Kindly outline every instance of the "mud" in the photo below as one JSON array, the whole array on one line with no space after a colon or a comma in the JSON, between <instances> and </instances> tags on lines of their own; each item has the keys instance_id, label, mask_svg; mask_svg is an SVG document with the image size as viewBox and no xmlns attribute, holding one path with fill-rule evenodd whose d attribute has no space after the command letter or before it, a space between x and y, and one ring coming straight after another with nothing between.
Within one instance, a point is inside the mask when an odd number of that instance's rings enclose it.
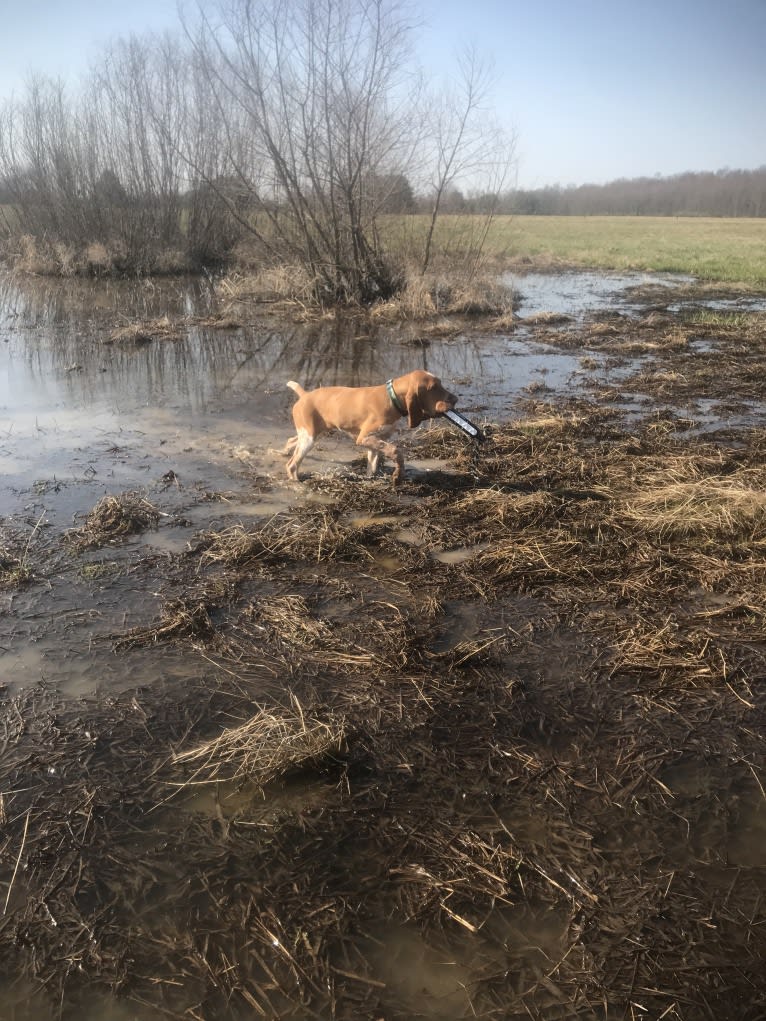
<instances>
[{"instance_id":1,"label":"mud","mask_svg":"<svg viewBox=\"0 0 766 1021\"><path fill-rule=\"evenodd\" d=\"M764 677L766 325L761 311L703 326L696 314L707 298L683 281L625 281L591 307L569 277L525 307L511 332L465 321L448 338L369 326L359 318L297 325L238 308L235 330L206 326L220 314L209 286L69 282L36 286L6 277L0 284L0 507L0 662L4 682L0 723L0 1018L413 1018L762 1018L764 1011ZM348 441L329 439L304 462L305 484L288 485L278 450L289 433L288 377L311 385L382 380L419 364L439 374L461 395L460 410L489 433L482 447L440 423L408 437L406 483L364 479L362 462ZM162 320L175 329L137 342L140 330L112 339L127 324Z\"/></svg>"}]
</instances>

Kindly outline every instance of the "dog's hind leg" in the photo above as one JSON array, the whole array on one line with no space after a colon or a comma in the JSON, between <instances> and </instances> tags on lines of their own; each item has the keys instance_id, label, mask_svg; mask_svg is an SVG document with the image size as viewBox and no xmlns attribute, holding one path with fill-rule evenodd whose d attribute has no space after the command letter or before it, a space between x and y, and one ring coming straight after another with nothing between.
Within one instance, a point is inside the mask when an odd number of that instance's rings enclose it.
<instances>
[{"instance_id":1,"label":"dog's hind leg","mask_svg":"<svg viewBox=\"0 0 766 1021\"><path fill-rule=\"evenodd\" d=\"M288 446L292 446L293 451L292 456L288 462L287 467L287 472L290 479L294 481L298 481L298 468L303 459L314 444L316 440L304 429L298 429L298 434L292 441L288 441Z\"/></svg>"}]
</instances>

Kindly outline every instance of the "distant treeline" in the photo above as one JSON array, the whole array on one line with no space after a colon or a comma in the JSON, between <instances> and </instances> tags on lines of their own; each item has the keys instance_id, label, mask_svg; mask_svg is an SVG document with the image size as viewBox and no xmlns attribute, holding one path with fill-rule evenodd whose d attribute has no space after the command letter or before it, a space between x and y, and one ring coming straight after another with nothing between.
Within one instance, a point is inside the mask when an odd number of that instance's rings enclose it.
<instances>
[{"instance_id":1,"label":"distant treeline","mask_svg":"<svg viewBox=\"0 0 766 1021\"><path fill-rule=\"evenodd\" d=\"M643 177L617 180L601 185L559 186L530 190L521 190L502 196L496 208L498 212L532 215L626 215L683 216L766 217L766 165L754 170L720 170L716 172L688 172L667 177ZM479 201L484 205L488 196Z\"/></svg>"}]
</instances>

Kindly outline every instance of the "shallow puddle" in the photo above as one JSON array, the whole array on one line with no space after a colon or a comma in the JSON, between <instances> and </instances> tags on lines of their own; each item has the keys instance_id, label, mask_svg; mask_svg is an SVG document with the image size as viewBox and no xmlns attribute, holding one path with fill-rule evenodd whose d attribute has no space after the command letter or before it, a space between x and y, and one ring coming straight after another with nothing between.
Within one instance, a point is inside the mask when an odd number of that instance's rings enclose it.
<instances>
[{"instance_id":1,"label":"shallow puddle","mask_svg":"<svg viewBox=\"0 0 766 1021\"><path fill-rule=\"evenodd\" d=\"M606 310L634 314L644 307L646 302L637 302L628 291L652 285L660 290L664 288L670 289L691 281L690 277L678 275L662 275L636 272L624 273L608 273L596 271L573 271L565 273L552 273L506 274L503 279L513 287L519 302L519 314L523 318L549 312L579 318L586 314Z\"/></svg>"}]
</instances>

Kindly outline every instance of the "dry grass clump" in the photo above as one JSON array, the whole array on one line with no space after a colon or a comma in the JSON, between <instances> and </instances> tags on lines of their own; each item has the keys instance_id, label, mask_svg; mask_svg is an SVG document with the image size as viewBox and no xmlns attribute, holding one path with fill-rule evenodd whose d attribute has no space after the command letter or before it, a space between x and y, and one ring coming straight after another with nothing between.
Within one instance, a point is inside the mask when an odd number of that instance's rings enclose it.
<instances>
[{"instance_id":1,"label":"dry grass clump","mask_svg":"<svg viewBox=\"0 0 766 1021\"><path fill-rule=\"evenodd\" d=\"M669 618L657 622L641 621L616 643L612 655L612 669L622 674L655 675L661 683L711 683L725 671L725 662L711 644L710 636L700 632L686 632L675 619Z\"/></svg>"},{"instance_id":2,"label":"dry grass clump","mask_svg":"<svg viewBox=\"0 0 766 1021\"><path fill-rule=\"evenodd\" d=\"M305 598L299 594L290 594L262 600L253 608L255 617L269 626L275 635L283 642L296 648L310 648L320 646L328 646L333 637L333 630L327 622L313 616Z\"/></svg>"},{"instance_id":3,"label":"dry grass clump","mask_svg":"<svg viewBox=\"0 0 766 1021\"><path fill-rule=\"evenodd\" d=\"M425 275L411 270L405 274L404 283L400 291L390 299L375 304L370 311L372 319L384 321L426 321L441 316L492 316L506 325L513 320L513 292L501 284L495 275L448 276L431 274Z\"/></svg>"},{"instance_id":4,"label":"dry grass clump","mask_svg":"<svg viewBox=\"0 0 766 1021\"><path fill-rule=\"evenodd\" d=\"M126 492L115 496L105 495L86 516L84 524L79 528L70 530L67 534L68 541L79 551L114 543L127 536L140 533L156 526L161 515L159 510L140 494L135 492Z\"/></svg>"},{"instance_id":5,"label":"dry grass clump","mask_svg":"<svg viewBox=\"0 0 766 1021\"><path fill-rule=\"evenodd\" d=\"M671 471L645 481L640 490L626 497L624 503L614 511L616 516L643 530L657 534L660 538L712 538L736 540L744 538L751 542L766 539L766 492L761 488L753 488L748 477L707 477L687 481L674 479Z\"/></svg>"},{"instance_id":6,"label":"dry grass clump","mask_svg":"<svg viewBox=\"0 0 766 1021\"><path fill-rule=\"evenodd\" d=\"M112 272L114 266L113 257L103 242L92 242L84 249L84 258L89 274L98 276Z\"/></svg>"},{"instance_id":7,"label":"dry grass clump","mask_svg":"<svg viewBox=\"0 0 766 1021\"><path fill-rule=\"evenodd\" d=\"M291 706L287 708L262 709L239 726L225 729L218 737L172 757L175 764L191 765L194 770L192 779L194 783L247 778L262 787L292 770L340 753L348 730L342 718L319 719L305 713L297 698L293 697Z\"/></svg>"},{"instance_id":8,"label":"dry grass clump","mask_svg":"<svg viewBox=\"0 0 766 1021\"><path fill-rule=\"evenodd\" d=\"M265 526L250 530L239 524L216 532L205 532L200 535L200 542L203 549L202 564L217 563L229 566L245 567L258 561L267 562L297 557L316 561L341 557L356 559L364 555L358 544L359 531L343 524L337 511L322 509L302 514L298 512L284 512L274 516Z\"/></svg>"},{"instance_id":9,"label":"dry grass clump","mask_svg":"<svg viewBox=\"0 0 766 1021\"><path fill-rule=\"evenodd\" d=\"M576 415L558 415L553 414L526 417L514 421L514 428L524 433L534 434L542 432L553 433L560 433L567 432L583 424L584 419Z\"/></svg>"},{"instance_id":10,"label":"dry grass clump","mask_svg":"<svg viewBox=\"0 0 766 1021\"><path fill-rule=\"evenodd\" d=\"M539 532L498 541L491 548L477 554L473 561L480 571L497 581L517 580L525 589L556 581L576 578L588 570L582 558L582 543L576 539L562 534Z\"/></svg>"},{"instance_id":11,"label":"dry grass clump","mask_svg":"<svg viewBox=\"0 0 766 1021\"><path fill-rule=\"evenodd\" d=\"M35 237L28 235L22 235L18 240L19 251L14 260L15 267L23 273L34 275L55 275L58 271L58 265L55 255L50 246L42 246Z\"/></svg>"},{"instance_id":12,"label":"dry grass clump","mask_svg":"<svg viewBox=\"0 0 766 1021\"><path fill-rule=\"evenodd\" d=\"M216 284L217 295L224 297L230 305L239 302L245 303L254 301L260 303L293 304L303 308L315 304L315 282L302 264L286 264L271 266L255 266L251 269L232 272L221 278Z\"/></svg>"},{"instance_id":13,"label":"dry grass clump","mask_svg":"<svg viewBox=\"0 0 766 1021\"><path fill-rule=\"evenodd\" d=\"M104 343L132 343L136 344L147 343L157 340L180 340L185 336L185 332L180 323L172 320L167 316L126 325L113 330Z\"/></svg>"},{"instance_id":14,"label":"dry grass clump","mask_svg":"<svg viewBox=\"0 0 766 1021\"><path fill-rule=\"evenodd\" d=\"M467 436L456 427L438 420L431 420L416 433L413 439L413 447L416 451L418 456L444 459L454 456L468 444L477 442Z\"/></svg>"},{"instance_id":15,"label":"dry grass clump","mask_svg":"<svg viewBox=\"0 0 766 1021\"><path fill-rule=\"evenodd\" d=\"M12 551L5 547L0 546L0 588L10 588L18 586L31 579L32 573L24 557L19 557Z\"/></svg>"},{"instance_id":16,"label":"dry grass clump","mask_svg":"<svg viewBox=\"0 0 766 1021\"><path fill-rule=\"evenodd\" d=\"M213 638L216 632L210 616L210 605L204 601L192 601L183 598L168 601L162 609L160 620L150 625L135 628L129 631L115 642L116 652L154 644L162 641L173 641L186 643L195 641L204 644Z\"/></svg>"},{"instance_id":17,"label":"dry grass clump","mask_svg":"<svg viewBox=\"0 0 766 1021\"><path fill-rule=\"evenodd\" d=\"M205 329L227 331L232 331L242 329L244 324L241 318L229 309L225 309L219 313L211 316L197 318L192 321L195 326Z\"/></svg>"},{"instance_id":18,"label":"dry grass clump","mask_svg":"<svg viewBox=\"0 0 766 1021\"><path fill-rule=\"evenodd\" d=\"M235 579L225 577L206 580L189 588L183 596L167 600L162 607L159 619L149 624L133 628L118 638L115 643L115 649L122 650L152 645L162 642L179 643L185 646L198 647L222 643L221 636L213 621L212 614L232 602L235 592Z\"/></svg>"},{"instance_id":19,"label":"dry grass clump","mask_svg":"<svg viewBox=\"0 0 766 1021\"><path fill-rule=\"evenodd\" d=\"M474 490L454 501L453 510L455 516L470 519L475 525L495 526L503 525L515 528L528 527L550 520L555 509L560 502L548 492L508 492L491 488Z\"/></svg>"},{"instance_id":20,"label":"dry grass clump","mask_svg":"<svg viewBox=\"0 0 766 1021\"><path fill-rule=\"evenodd\" d=\"M265 528L250 530L239 524L222 530L201 532L199 539L202 550L201 564L216 563L228 566L238 565L245 568L254 561L280 555L282 543Z\"/></svg>"},{"instance_id":21,"label":"dry grass clump","mask_svg":"<svg viewBox=\"0 0 766 1021\"><path fill-rule=\"evenodd\" d=\"M99 277L128 272L136 269L135 261L130 257L128 245L124 240L115 237L104 240L85 242L68 242L38 237L27 234L19 237L13 247L18 250L9 252L8 257L15 269L28 274L60 277L91 276ZM173 248L144 248L141 257L141 269L156 274L171 274L189 272L192 268L189 258L180 250Z\"/></svg>"},{"instance_id":22,"label":"dry grass clump","mask_svg":"<svg viewBox=\"0 0 766 1021\"><path fill-rule=\"evenodd\" d=\"M372 319L384 321L416 321L430 319L440 313L440 288L438 283L421 275L412 273L407 276L404 286L398 294L391 298L375 304L370 311ZM441 312L446 311L442 305Z\"/></svg>"},{"instance_id":23,"label":"dry grass clump","mask_svg":"<svg viewBox=\"0 0 766 1021\"><path fill-rule=\"evenodd\" d=\"M479 275L467 281L459 281L450 287L446 303L446 311L452 315L505 317L513 316L513 291L501 284L495 276L490 277Z\"/></svg>"}]
</instances>

